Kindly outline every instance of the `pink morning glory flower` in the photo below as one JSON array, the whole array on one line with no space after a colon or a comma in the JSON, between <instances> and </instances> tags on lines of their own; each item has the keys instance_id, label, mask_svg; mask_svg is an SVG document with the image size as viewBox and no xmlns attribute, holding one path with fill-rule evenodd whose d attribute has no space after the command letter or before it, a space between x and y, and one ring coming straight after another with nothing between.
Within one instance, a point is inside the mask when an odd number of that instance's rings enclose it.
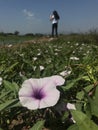
<instances>
[{"instance_id":1,"label":"pink morning glory flower","mask_svg":"<svg viewBox=\"0 0 98 130\"><path fill-rule=\"evenodd\" d=\"M27 108L32 110L44 108L48 107L53 106L57 103L60 97L60 93L57 89L56 86L60 85L64 83L64 79L63 78L59 76L50 76L52 77L40 78L41 79L32 78L24 81L21 88L20 88L19 92L19 96L20 104L21 102L22 106L27 107ZM57 77L58 81L58 83L56 79L55 78Z\"/></svg>"}]
</instances>

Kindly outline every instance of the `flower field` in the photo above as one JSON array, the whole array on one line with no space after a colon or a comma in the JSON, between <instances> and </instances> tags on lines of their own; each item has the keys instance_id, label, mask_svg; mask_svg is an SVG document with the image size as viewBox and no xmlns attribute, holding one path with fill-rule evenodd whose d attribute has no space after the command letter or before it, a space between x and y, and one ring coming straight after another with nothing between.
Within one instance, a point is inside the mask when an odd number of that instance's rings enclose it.
<instances>
[{"instance_id":1,"label":"flower field","mask_svg":"<svg viewBox=\"0 0 98 130\"><path fill-rule=\"evenodd\" d=\"M98 130L98 41L97 36L89 34L79 34L73 35L63 35L58 38L52 38L46 37L24 42L17 44L8 43L0 45L0 130L84 130Z\"/></svg>"}]
</instances>

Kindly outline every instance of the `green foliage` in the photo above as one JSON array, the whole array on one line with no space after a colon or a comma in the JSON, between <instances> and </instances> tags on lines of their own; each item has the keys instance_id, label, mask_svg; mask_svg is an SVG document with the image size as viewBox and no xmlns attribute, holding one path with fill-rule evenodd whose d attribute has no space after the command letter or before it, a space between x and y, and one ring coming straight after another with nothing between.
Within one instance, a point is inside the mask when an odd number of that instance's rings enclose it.
<instances>
[{"instance_id":1,"label":"green foliage","mask_svg":"<svg viewBox=\"0 0 98 130\"><path fill-rule=\"evenodd\" d=\"M75 111L75 110L70 112L72 113L74 120L75 118L76 124L72 126L67 130L76 130L74 129L79 130L84 130L82 129L87 130L97 130L98 128L98 126L92 121L83 113L80 111Z\"/></svg>"},{"instance_id":2,"label":"green foliage","mask_svg":"<svg viewBox=\"0 0 98 130\"><path fill-rule=\"evenodd\" d=\"M31 130L42 130L43 126L44 128L44 122L46 121L41 120L43 121L39 121L31 128L29 129Z\"/></svg>"},{"instance_id":3,"label":"green foliage","mask_svg":"<svg viewBox=\"0 0 98 130\"><path fill-rule=\"evenodd\" d=\"M51 40L51 38L45 38L44 42L42 37L33 39L33 42L22 42L25 40L32 39L31 37L11 36L0 36L1 41L3 41L3 45L0 46L0 77L3 79L2 84L0 81L0 124L2 129L6 127L9 129L9 126L13 124L13 121L16 121L13 127L13 130L17 129L21 129L25 127L24 129L29 128L32 130L39 130L45 127L45 123L50 128L57 130L63 129L74 130L97 130L98 120L98 46L96 41L92 35L74 34L66 36L61 36L57 39ZM71 74L62 75L65 79L65 84L58 88L61 92L61 97L60 101L64 101L66 105L66 103L70 102L75 104L77 110L70 113L70 111L65 112L63 108L56 112L54 106L48 110L52 111L45 116L46 110L36 111L30 111L22 107L19 101L18 96L18 92L24 80L31 78L37 78L50 76L55 75L60 75L64 71L71 71ZM67 119L71 113L76 121L75 125ZM15 125L20 122L20 117L22 124ZM11 43L22 43L20 44L13 44ZM60 122L58 127L57 122ZM12 45L10 48L10 42ZM75 57L77 59L71 59ZM44 68L41 70L41 66ZM38 120L41 118L41 121Z\"/></svg>"},{"instance_id":4,"label":"green foliage","mask_svg":"<svg viewBox=\"0 0 98 130\"><path fill-rule=\"evenodd\" d=\"M16 99L12 100L9 100L4 103L3 102L0 106L0 111L2 111L11 107L14 107L12 106L18 102L18 100Z\"/></svg>"},{"instance_id":5,"label":"green foliage","mask_svg":"<svg viewBox=\"0 0 98 130\"><path fill-rule=\"evenodd\" d=\"M98 85L96 88L95 94L92 100L91 98L90 101L91 111L92 115L94 115L98 117Z\"/></svg>"}]
</instances>

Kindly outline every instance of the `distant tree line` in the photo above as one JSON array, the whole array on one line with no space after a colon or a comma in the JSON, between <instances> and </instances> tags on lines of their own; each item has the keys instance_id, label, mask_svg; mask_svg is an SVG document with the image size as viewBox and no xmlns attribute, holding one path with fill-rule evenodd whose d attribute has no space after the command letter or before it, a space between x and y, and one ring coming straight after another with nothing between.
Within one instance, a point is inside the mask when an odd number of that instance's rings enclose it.
<instances>
[{"instance_id":1,"label":"distant tree line","mask_svg":"<svg viewBox=\"0 0 98 130\"><path fill-rule=\"evenodd\" d=\"M0 32L0 36L7 36L12 35L19 36L20 34L20 32L16 30L14 33L9 32L11 33ZM27 33L22 36L43 36L45 34L37 33L33 34L35 33Z\"/></svg>"},{"instance_id":2,"label":"distant tree line","mask_svg":"<svg viewBox=\"0 0 98 130\"><path fill-rule=\"evenodd\" d=\"M15 31L14 33L10 33L0 32L0 35L4 36L11 35L19 35L19 31Z\"/></svg>"}]
</instances>

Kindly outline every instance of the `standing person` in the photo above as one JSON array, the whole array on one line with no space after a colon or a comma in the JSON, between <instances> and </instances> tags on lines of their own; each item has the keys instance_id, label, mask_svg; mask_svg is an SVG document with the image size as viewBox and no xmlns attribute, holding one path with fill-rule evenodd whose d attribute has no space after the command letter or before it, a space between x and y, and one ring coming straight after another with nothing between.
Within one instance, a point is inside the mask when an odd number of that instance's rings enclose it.
<instances>
[{"instance_id":1,"label":"standing person","mask_svg":"<svg viewBox=\"0 0 98 130\"><path fill-rule=\"evenodd\" d=\"M55 9L52 14L51 16L50 14L50 21L52 21L52 36L53 38L55 33L55 36L58 36L58 21L60 18L58 13Z\"/></svg>"}]
</instances>

